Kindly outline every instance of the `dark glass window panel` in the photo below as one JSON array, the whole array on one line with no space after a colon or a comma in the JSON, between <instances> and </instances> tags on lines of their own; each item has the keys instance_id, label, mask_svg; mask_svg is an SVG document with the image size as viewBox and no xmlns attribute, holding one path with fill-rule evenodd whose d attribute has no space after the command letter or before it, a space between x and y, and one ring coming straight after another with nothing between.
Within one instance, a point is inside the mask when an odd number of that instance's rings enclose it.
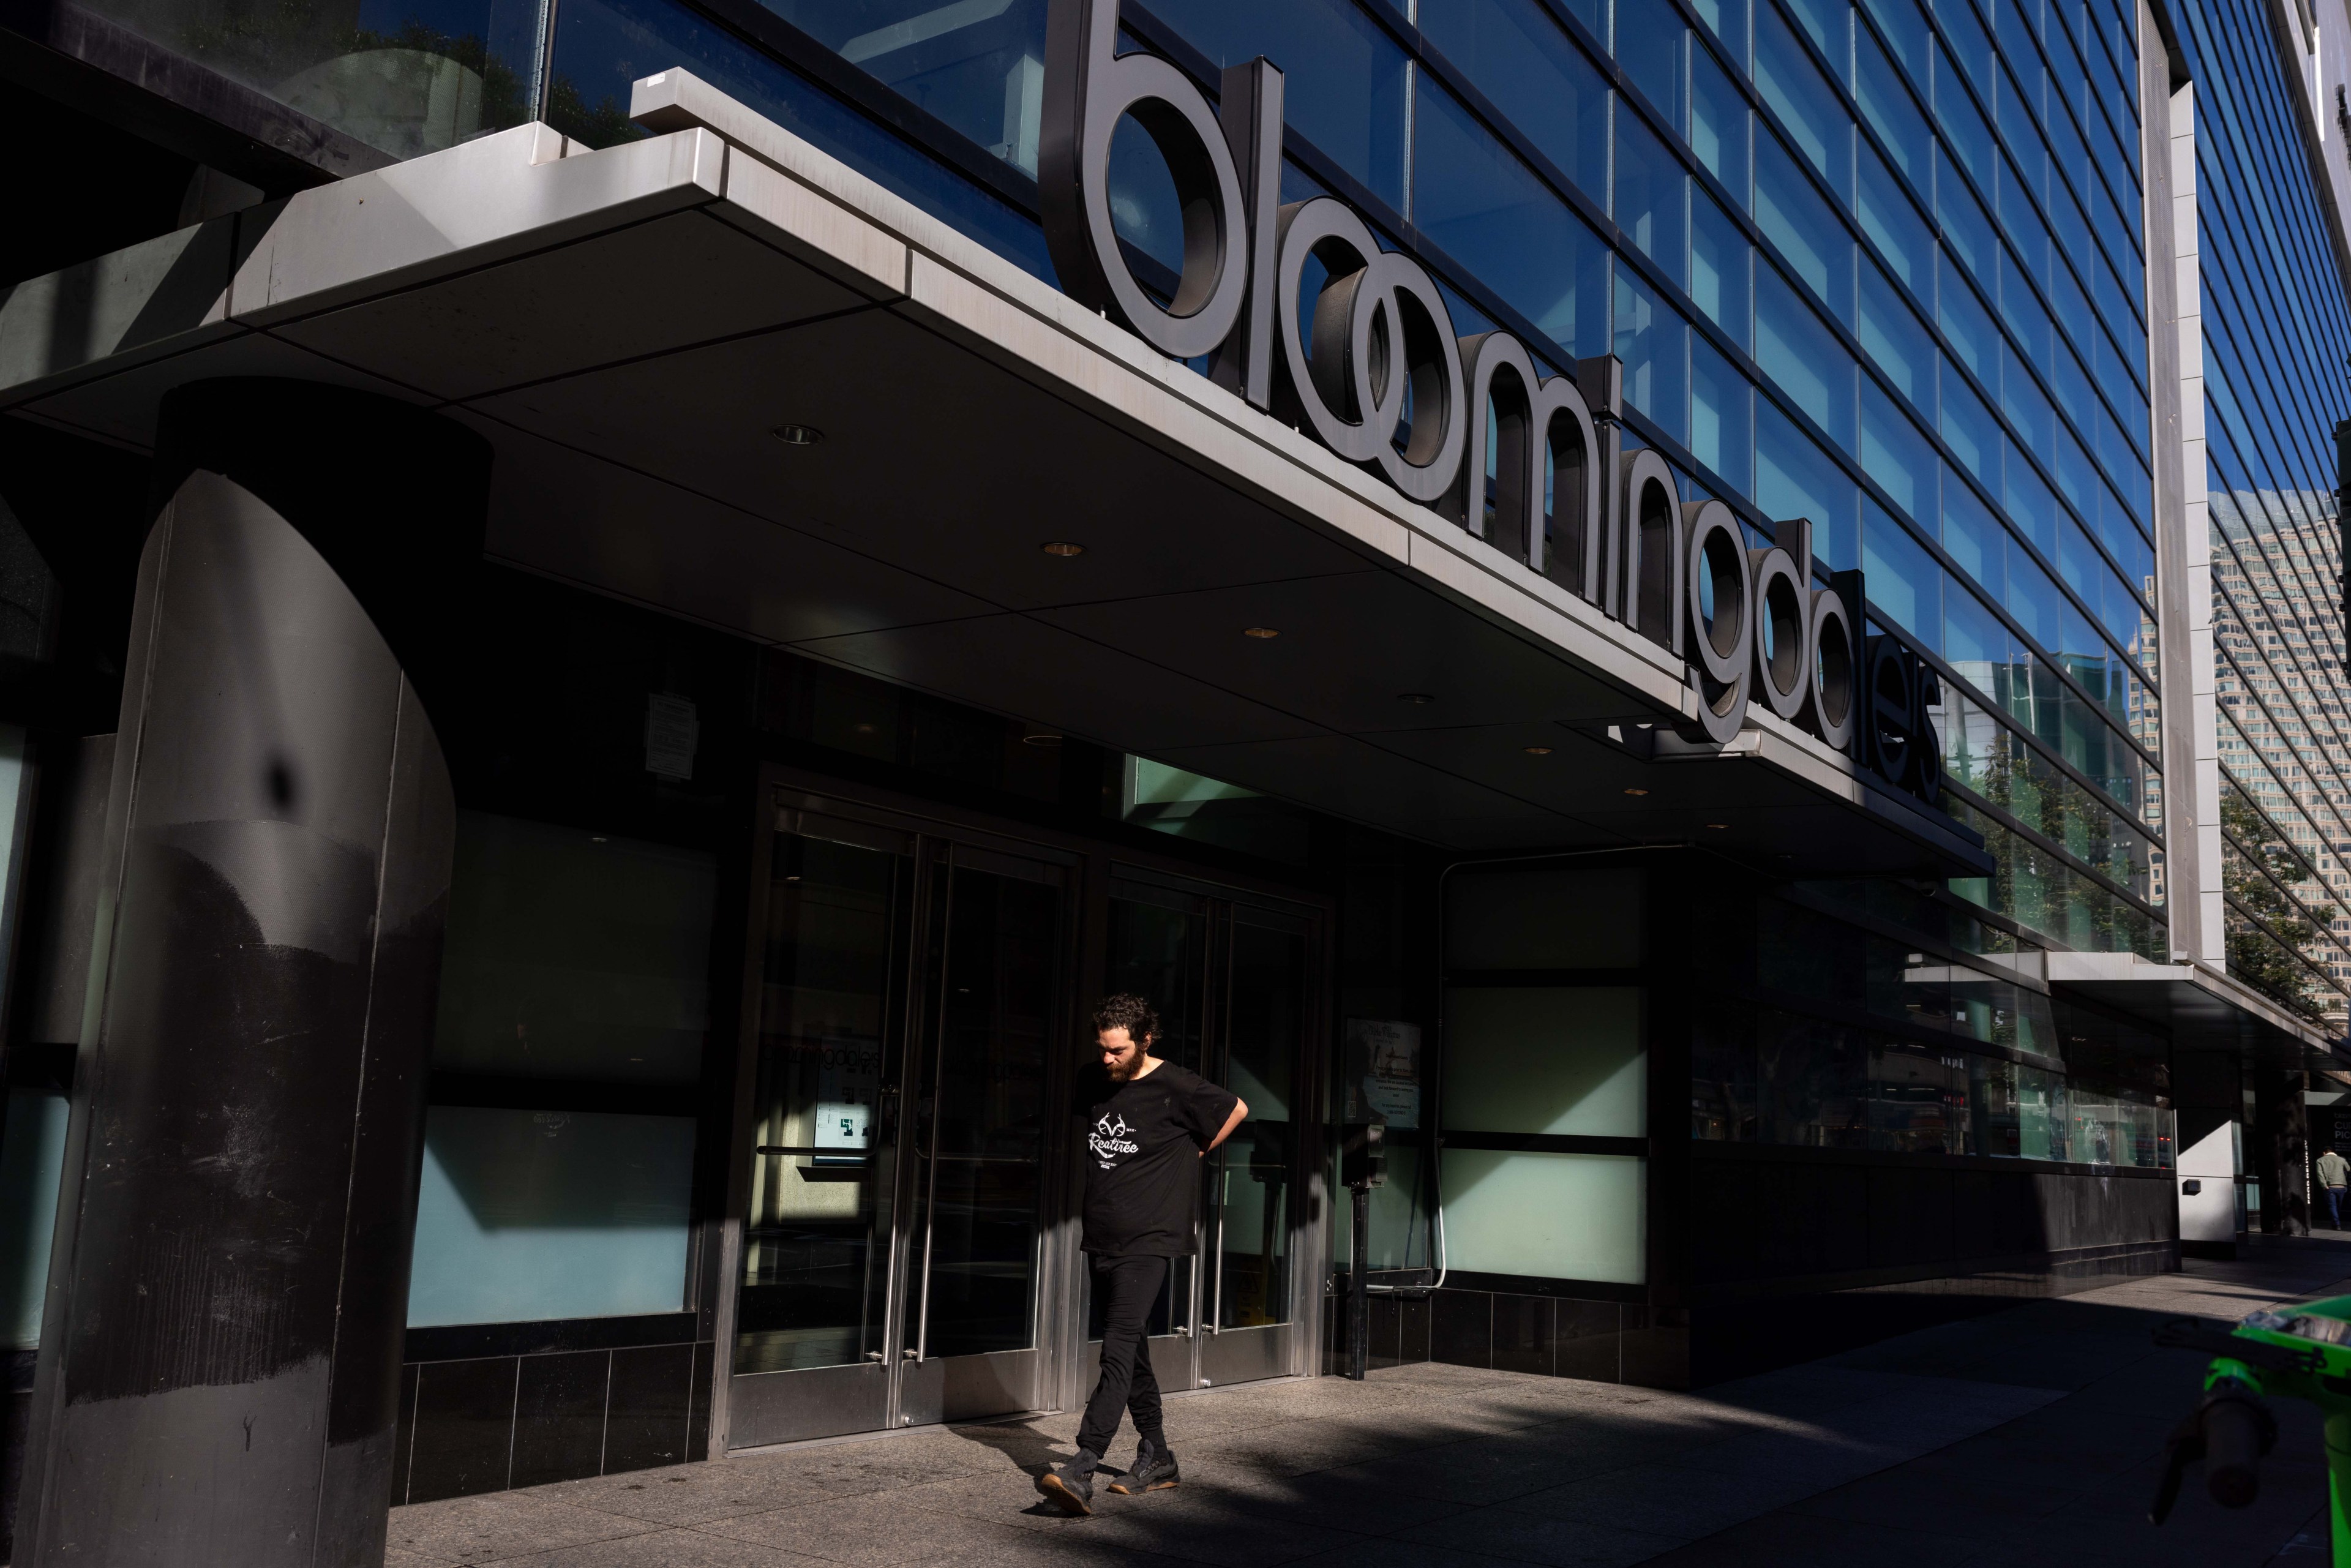
<instances>
[{"instance_id":1,"label":"dark glass window panel","mask_svg":"<svg viewBox=\"0 0 2351 1568\"><path fill-rule=\"evenodd\" d=\"M1296 0L1272 6L1242 0L1161 0L1152 10L1221 68L1262 55L1285 71L1285 122L1381 199L1400 209L1404 204L1406 68L1404 54L1371 19L1345 0Z\"/></svg>"},{"instance_id":2,"label":"dark glass window panel","mask_svg":"<svg viewBox=\"0 0 2351 1568\"><path fill-rule=\"evenodd\" d=\"M1992 225L1938 146L1937 160L1936 201L1938 220L1946 248L1959 256L1977 278L1986 281L1994 277L1994 255L1998 241Z\"/></svg>"},{"instance_id":3,"label":"dark glass window panel","mask_svg":"<svg viewBox=\"0 0 2351 1568\"><path fill-rule=\"evenodd\" d=\"M1054 279L1039 225L726 31L671 0L568 0L559 15L549 119L558 129L592 146L609 146L642 134L625 118L631 82L679 65L910 202L935 214L1048 283Z\"/></svg>"},{"instance_id":4,"label":"dark glass window panel","mask_svg":"<svg viewBox=\"0 0 2351 1568\"><path fill-rule=\"evenodd\" d=\"M1989 312L1964 277L1950 270L1948 254L1938 294L1940 326L1956 359L1971 371L1991 391L1999 386L2001 338Z\"/></svg>"},{"instance_id":5,"label":"dark glass window panel","mask_svg":"<svg viewBox=\"0 0 2351 1568\"><path fill-rule=\"evenodd\" d=\"M1431 42L1510 119L1512 125L1597 204L1604 204L1608 190L1607 137L1610 92L1590 60L1535 0L1422 0L1418 23ZM1431 194L1429 172L1416 166L1416 189L1424 206ZM1430 84L1424 84L1422 104L1428 101Z\"/></svg>"},{"instance_id":6,"label":"dark glass window panel","mask_svg":"<svg viewBox=\"0 0 2351 1568\"><path fill-rule=\"evenodd\" d=\"M1930 28L1916 0L1863 0L1866 10L1885 37L1895 56L1914 82L1925 83L1930 75Z\"/></svg>"},{"instance_id":7,"label":"dark glass window panel","mask_svg":"<svg viewBox=\"0 0 2351 1568\"><path fill-rule=\"evenodd\" d=\"M1941 592L1944 572L1898 520L1872 502L1864 504L1864 565L1865 588L1873 607L1886 615L1917 646L1939 653L1942 624Z\"/></svg>"},{"instance_id":8,"label":"dark glass window panel","mask_svg":"<svg viewBox=\"0 0 2351 1568\"><path fill-rule=\"evenodd\" d=\"M1998 674L2008 666L2011 653L2007 631L1975 595L1955 581L1946 581L1943 656L1960 674L1975 683L1989 699L1997 700Z\"/></svg>"},{"instance_id":9,"label":"dark glass window panel","mask_svg":"<svg viewBox=\"0 0 2351 1568\"><path fill-rule=\"evenodd\" d=\"M1936 354L1930 335L1898 291L1874 266L1862 268L1855 334L1864 351L1922 414L1931 422L1936 406Z\"/></svg>"},{"instance_id":10,"label":"dark glass window panel","mask_svg":"<svg viewBox=\"0 0 2351 1568\"><path fill-rule=\"evenodd\" d=\"M1619 263L1616 269L1614 351L1624 364L1625 393L1628 404L1657 423L1676 442L1687 442L1687 379L1688 328L1680 317Z\"/></svg>"},{"instance_id":11,"label":"dark glass window panel","mask_svg":"<svg viewBox=\"0 0 2351 1568\"><path fill-rule=\"evenodd\" d=\"M1750 5L1748 0L1693 0L1693 7L1698 17L1713 33L1735 65L1743 69L1748 57Z\"/></svg>"},{"instance_id":12,"label":"dark glass window panel","mask_svg":"<svg viewBox=\"0 0 2351 1568\"><path fill-rule=\"evenodd\" d=\"M1855 95L1863 114L1884 144L1894 164L1922 186L1931 176L1932 131L1890 60L1866 29L1858 29L1855 40Z\"/></svg>"},{"instance_id":13,"label":"dark glass window panel","mask_svg":"<svg viewBox=\"0 0 2351 1568\"><path fill-rule=\"evenodd\" d=\"M2013 447L2009 446L2003 477L2002 504L2011 527L2048 559L2054 559L2058 552L2058 523L2061 514L2053 492L2031 467L2020 460Z\"/></svg>"},{"instance_id":14,"label":"dark glass window panel","mask_svg":"<svg viewBox=\"0 0 2351 1568\"><path fill-rule=\"evenodd\" d=\"M1996 56L1990 37L1970 4L1961 3L1937 5L1934 16L1946 46L1965 69L1977 90L1990 96L1996 68Z\"/></svg>"},{"instance_id":15,"label":"dark glass window panel","mask_svg":"<svg viewBox=\"0 0 2351 1568\"><path fill-rule=\"evenodd\" d=\"M1759 12L1756 27L1754 78L1761 100L1776 113L1800 153L1843 199L1850 200L1852 188L1852 125L1844 110L1843 100L1811 61L1797 37L1773 7Z\"/></svg>"},{"instance_id":16,"label":"dark glass window panel","mask_svg":"<svg viewBox=\"0 0 2351 1568\"><path fill-rule=\"evenodd\" d=\"M1996 596L2004 582L2007 531L1973 489L1962 481L1951 476L1943 485L1941 498L1941 544L1953 561Z\"/></svg>"},{"instance_id":17,"label":"dark glass window panel","mask_svg":"<svg viewBox=\"0 0 2351 1568\"><path fill-rule=\"evenodd\" d=\"M1950 451L1968 470L1989 486L1998 486L2001 476L2001 434L1989 408L1947 359L1940 362L1940 432Z\"/></svg>"},{"instance_id":18,"label":"dark glass window panel","mask_svg":"<svg viewBox=\"0 0 2351 1568\"><path fill-rule=\"evenodd\" d=\"M1606 277L1607 252L1586 225L1440 87L1424 83L1416 120L1416 225L1450 256L1461 263L1571 354L1604 353L1614 338Z\"/></svg>"},{"instance_id":19,"label":"dark glass window panel","mask_svg":"<svg viewBox=\"0 0 2351 1568\"><path fill-rule=\"evenodd\" d=\"M2045 463L2053 461L2055 413L2046 396L2009 344L2001 343L2002 408L2026 449Z\"/></svg>"},{"instance_id":20,"label":"dark glass window panel","mask_svg":"<svg viewBox=\"0 0 2351 1568\"><path fill-rule=\"evenodd\" d=\"M1767 374L1842 447L1852 449L1855 442L1855 367L1851 357L1799 292L1772 267L1760 268L1756 282L1756 360Z\"/></svg>"},{"instance_id":21,"label":"dark glass window panel","mask_svg":"<svg viewBox=\"0 0 2351 1568\"><path fill-rule=\"evenodd\" d=\"M1873 151L1864 147L1858 155L1859 177L1855 210L1863 230L1894 274L1923 298L1932 298L1935 248L1929 225L1893 174Z\"/></svg>"},{"instance_id":22,"label":"dark glass window panel","mask_svg":"<svg viewBox=\"0 0 2351 1568\"><path fill-rule=\"evenodd\" d=\"M1851 321L1855 247L1845 226L1775 137L1764 136L1758 141L1755 214L1759 229L1778 247L1803 282L1840 320Z\"/></svg>"},{"instance_id":23,"label":"dark glass window panel","mask_svg":"<svg viewBox=\"0 0 2351 1568\"><path fill-rule=\"evenodd\" d=\"M1751 346L1751 266L1754 251L1742 228L1703 191L1691 192L1690 277L1688 285L1694 302L1743 350Z\"/></svg>"},{"instance_id":24,"label":"dark glass window panel","mask_svg":"<svg viewBox=\"0 0 2351 1568\"><path fill-rule=\"evenodd\" d=\"M1670 0L1616 0L1614 44L1616 60L1632 82L1675 132L1679 133L1686 124L1690 34Z\"/></svg>"},{"instance_id":25,"label":"dark glass window panel","mask_svg":"<svg viewBox=\"0 0 2351 1568\"><path fill-rule=\"evenodd\" d=\"M1713 469L1732 489L1747 494L1753 486L1753 434L1752 390L1745 378L1699 336L1693 335L1691 350L1691 426L1689 444L1697 461Z\"/></svg>"},{"instance_id":26,"label":"dark glass window panel","mask_svg":"<svg viewBox=\"0 0 2351 1568\"><path fill-rule=\"evenodd\" d=\"M1298 1059L1308 1020L1312 987L1305 936L1240 921L1232 927L1227 1061L1223 1082L1249 1104L1249 1118L1214 1157L1213 1187L1203 1215L1215 1226L1210 1244L1218 1261L1208 1287L1217 1293L1217 1324L1224 1329L1286 1322L1290 1319L1290 1228Z\"/></svg>"},{"instance_id":27,"label":"dark glass window panel","mask_svg":"<svg viewBox=\"0 0 2351 1568\"><path fill-rule=\"evenodd\" d=\"M1750 204L1750 151L1753 136L1753 113L1745 96L1709 53L1700 50L1694 55L1691 70L1690 146L1701 164L1726 186L1742 210Z\"/></svg>"},{"instance_id":28,"label":"dark glass window panel","mask_svg":"<svg viewBox=\"0 0 2351 1568\"><path fill-rule=\"evenodd\" d=\"M777 14L979 144L1033 176L1042 89L1046 6L1042 0L1009 0L1009 4L940 10L928 0L762 0Z\"/></svg>"},{"instance_id":29,"label":"dark glass window panel","mask_svg":"<svg viewBox=\"0 0 2351 1568\"><path fill-rule=\"evenodd\" d=\"M1687 285L1689 180L1680 162L1625 104L1617 105L1614 217L1619 228L1677 285Z\"/></svg>"},{"instance_id":30,"label":"dark glass window panel","mask_svg":"<svg viewBox=\"0 0 2351 1568\"><path fill-rule=\"evenodd\" d=\"M1871 1052L1870 1147L1886 1152L1962 1155L1973 1149L1967 1056L1952 1051L1889 1041L1877 1044Z\"/></svg>"},{"instance_id":31,"label":"dark glass window panel","mask_svg":"<svg viewBox=\"0 0 2351 1568\"><path fill-rule=\"evenodd\" d=\"M1850 476L1768 398L1759 394L1755 400L1757 432L1754 501L1771 518L1810 517L1815 522L1814 554L1835 570L1844 570L1859 563L1859 491Z\"/></svg>"},{"instance_id":32,"label":"dark glass window panel","mask_svg":"<svg viewBox=\"0 0 2351 1568\"><path fill-rule=\"evenodd\" d=\"M2062 642L2061 595L2043 567L2022 550L2010 550L2007 561L2007 589L2001 603L2017 624L2044 649L2055 649Z\"/></svg>"},{"instance_id":33,"label":"dark glass window panel","mask_svg":"<svg viewBox=\"0 0 2351 1568\"><path fill-rule=\"evenodd\" d=\"M1752 1019L1743 1009L1708 1005L1698 1009L1693 1018L1691 1035L1691 1137L1699 1141L1755 1142L1762 1130Z\"/></svg>"},{"instance_id":34,"label":"dark glass window panel","mask_svg":"<svg viewBox=\"0 0 2351 1568\"><path fill-rule=\"evenodd\" d=\"M1993 135L1947 54L1938 54L1933 107L1935 117L1960 166L1983 188L1991 188L1994 153Z\"/></svg>"},{"instance_id":35,"label":"dark glass window panel","mask_svg":"<svg viewBox=\"0 0 2351 1568\"><path fill-rule=\"evenodd\" d=\"M1841 81L1850 81L1850 37L1852 8L1846 0L1788 0L1788 7L1805 35L1830 62L1833 73Z\"/></svg>"},{"instance_id":36,"label":"dark glass window panel","mask_svg":"<svg viewBox=\"0 0 2351 1568\"><path fill-rule=\"evenodd\" d=\"M1774 1009L1761 1009L1757 1016L1758 1061L1766 1142L1823 1148L1855 1149L1867 1147L1867 1062L1865 1040L1858 1031Z\"/></svg>"},{"instance_id":37,"label":"dark glass window panel","mask_svg":"<svg viewBox=\"0 0 2351 1568\"><path fill-rule=\"evenodd\" d=\"M2013 74L2002 72L1995 112L2000 135L2023 186L2034 202L2046 202L2048 192L2048 157L2027 98ZM2027 68L2036 81L2041 72L2036 62Z\"/></svg>"},{"instance_id":38,"label":"dark glass window panel","mask_svg":"<svg viewBox=\"0 0 2351 1568\"><path fill-rule=\"evenodd\" d=\"M1930 527L1937 515L1937 478L1939 464L1928 441L1911 420L1899 402L1886 394L1872 377L1861 378L1859 455L1865 471L1903 511Z\"/></svg>"},{"instance_id":39,"label":"dark glass window panel","mask_svg":"<svg viewBox=\"0 0 2351 1568\"><path fill-rule=\"evenodd\" d=\"M1184 261L1183 210L1171 172L1148 135L1131 115L1121 119L1113 133L1108 168L1109 205L1118 237L1178 275Z\"/></svg>"}]
</instances>

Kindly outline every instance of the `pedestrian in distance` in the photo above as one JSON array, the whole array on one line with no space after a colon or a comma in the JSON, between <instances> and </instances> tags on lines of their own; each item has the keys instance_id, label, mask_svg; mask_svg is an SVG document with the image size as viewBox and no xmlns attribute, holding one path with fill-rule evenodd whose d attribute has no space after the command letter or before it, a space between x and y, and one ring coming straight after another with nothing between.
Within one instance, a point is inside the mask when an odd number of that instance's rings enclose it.
<instances>
[{"instance_id":1,"label":"pedestrian in distance","mask_svg":"<svg viewBox=\"0 0 2351 1568\"><path fill-rule=\"evenodd\" d=\"M2331 1147L2320 1154L2315 1163L2315 1174L2325 1191L2329 1212L2331 1228L2343 1229L2342 1208L2346 1183L2351 1183L2351 1163L2341 1154Z\"/></svg>"},{"instance_id":2,"label":"pedestrian in distance","mask_svg":"<svg viewBox=\"0 0 2351 1568\"><path fill-rule=\"evenodd\" d=\"M1134 1463L1106 1487L1113 1493L1133 1494L1175 1487L1180 1474L1164 1437L1160 1392L1151 1365L1146 1333L1150 1312L1168 1277L1171 1259L1192 1255L1202 1158L1226 1141L1249 1114L1246 1103L1196 1073L1150 1054L1159 1036L1159 1019L1149 1002L1137 995L1107 996L1093 1013L1100 1061L1081 1070L1072 1109L1084 1118L1085 1167L1082 1249L1091 1261L1093 1291L1105 1304L1100 1376L1084 1412L1074 1458L1038 1477L1038 1490L1068 1514L1091 1514L1094 1472L1111 1446L1123 1413L1131 1414L1139 1439Z\"/></svg>"}]
</instances>

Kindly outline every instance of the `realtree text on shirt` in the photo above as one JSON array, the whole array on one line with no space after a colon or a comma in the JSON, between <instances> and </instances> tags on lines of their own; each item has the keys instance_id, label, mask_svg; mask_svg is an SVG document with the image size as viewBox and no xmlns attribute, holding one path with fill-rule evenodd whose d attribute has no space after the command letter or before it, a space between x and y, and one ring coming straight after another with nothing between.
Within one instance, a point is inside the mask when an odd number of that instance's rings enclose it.
<instances>
[{"instance_id":1,"label":"realtree text on shirt","mask_svg":"<svg viewBox=\"0 0 2351 1568\"><path fill-rule=\"evenodd\" d=\"M1117 1084L1098 1063L1081 1072L1075 1102L1085 1124L1086 1178L1083 1207L1084 1250L1098 1256L1179 1256L1190 1253L1196 1203L1201 1184L1199 1153L1217 1134L1238 1102L1236 1096L1189 1071L1165 1061L1148 1074Z\"/></svg>"}]
</instances>

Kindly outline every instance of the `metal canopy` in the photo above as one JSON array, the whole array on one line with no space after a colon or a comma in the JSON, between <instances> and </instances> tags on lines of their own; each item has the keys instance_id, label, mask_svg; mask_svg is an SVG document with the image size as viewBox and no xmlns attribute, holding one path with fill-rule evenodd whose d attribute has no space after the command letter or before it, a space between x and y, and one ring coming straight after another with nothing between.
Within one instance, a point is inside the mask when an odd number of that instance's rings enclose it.
<instances>
[{"instance_id":1,"label":"metal canopy","mask_svg":"<svg viewBox=\"0 0 2351 1568\"><path fill-rule=\"evenodd\" d=\"M2052 952L2042 958L2053 989L2079 996L2165 1030L2177 1051L2225 1051L2289 1070L2317 1066L2340 1066L2330 1040L2319 1026L2295 1016L2239 981L2198 964L2159 964L2131 953Z\"/></svg>"},{"instance_id":2,"label":"metal canopy","mask_svg":"<svg viewBox=\"0 0 2351 1568\"><path fill-rule=\"evenodd\" d=\"M357 385L442 409L478 428L497 448L488 550L495 559L823 660L1463 852L1700 841L1792 874L1982 875L1991 868L1977 835L1865 778L1819 740L1765 715L1720 752L1656 757L1610 737L1692 714L1678 661L1563 591L1057 294L985 249L679 71L638 85L639 117L661 134L597 153L530 125L178 234L21 287L0 306L0 407L135 448L149 444L160 394L190 380L260 373ZM822 433L812 446L777 438L787 423Z\"/></svg>"}]
</instances>

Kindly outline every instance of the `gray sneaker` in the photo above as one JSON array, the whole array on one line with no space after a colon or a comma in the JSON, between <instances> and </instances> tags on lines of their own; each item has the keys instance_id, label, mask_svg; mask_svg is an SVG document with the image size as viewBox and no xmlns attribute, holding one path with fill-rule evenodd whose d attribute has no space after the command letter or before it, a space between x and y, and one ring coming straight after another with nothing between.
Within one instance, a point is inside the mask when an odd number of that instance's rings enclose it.
<instances>
[{"instance_id":1,"label":"gray sneaker","mask_svg":"<svg viewBox=\"0 0 2351 1568\"><path fill-rule=\"evenodd\" d=\"M1145 1437L1139 1443L1135 1459L1125 1474L1109 1483L1107 1490L1114 1494L1130 1495L1176 1487L1180 1479L1176 1458L1163 1447Z\"/></svg>"},{"instance_id":2,"label":"gray sneaker","mask_svg":"<svg viewBox=\"0 0 2351 1568\"><path fill-rule=\"evenodd\" d=\"M1092 1513L1092 1475L1100 1458L1089 1449L1081 1448L1073 1458L1066 1464L1050 1469L1036 1479L1036 1489L1049 1500L1070 1515L1087 1515Z\"/></svg>"}]
</instances>

